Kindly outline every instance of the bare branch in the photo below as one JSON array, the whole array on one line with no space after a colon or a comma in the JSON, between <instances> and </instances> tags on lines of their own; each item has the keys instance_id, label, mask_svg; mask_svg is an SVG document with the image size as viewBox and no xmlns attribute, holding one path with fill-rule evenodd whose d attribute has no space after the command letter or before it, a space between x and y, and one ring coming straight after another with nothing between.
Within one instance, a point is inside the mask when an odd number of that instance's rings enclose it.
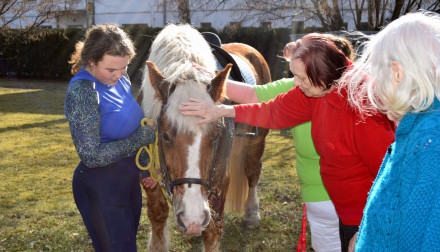
<instances>
[{"instance_id":1,"label":"bare branch","mask_svg":"<svg viewBox=\"0 0 440 252\"><path fill-rule=\"evenodd\" d=\"M58 17L64 15L70 10L72 10L80 4L81 0L41 0L37 1L17 0L2 0L0 3L0 20L1 22L0 27L7 27L18 20L22 22L23 28L29 29L33 29L45 23L54 21Z\"/></svg>"},{"instance_id":2,"label":"bare branch","mask_svg":"<svg viewBox=\"0 0 440 252\"><path fill-rule=\"evenodd\" d=\"M440 12L440 0L190 0L190 10L201 12L208 16L217 11L226 10L233 10L233 15L224 18L228 19L232 22L245 23L252 25L257 22L276 21L280 26L291 27L294 22L309 22L309 25L314 23L309 21L317 22L317 26L322 26L324 31L335 30L339 30L352 19L357 30L366 29L362 25L363 21L368 23L368 30L378 30L389 22L396 19L401 15L428 6L428 10L436 10ZM181 1L167 0L167 4L171 7ZM367 20L363 19L367 16Z\"/></svg>"}]
</instances>

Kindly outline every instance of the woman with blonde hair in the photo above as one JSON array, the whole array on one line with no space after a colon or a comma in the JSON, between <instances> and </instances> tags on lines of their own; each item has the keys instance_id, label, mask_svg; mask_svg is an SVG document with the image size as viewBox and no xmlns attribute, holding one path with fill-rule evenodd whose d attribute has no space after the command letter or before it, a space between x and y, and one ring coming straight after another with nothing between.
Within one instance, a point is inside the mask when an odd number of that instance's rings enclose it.
<instances>
[{"instance_id":1,"label":"woman with blonde hair","mask_svg":"<svg viewBox=\"0 0 440 252\"><path fill-rule=\"evenodd\" d=\"M364 53L352 70L343 77L343 81L351 91L350 103L366 115L378 108L390 119L398 123L394 142L389 147L368 198L355 247L356 252L369 251L428 251L438 249L440 232L440 118L440 15L428 12L419 12L405 15L392 22L369 41L365 47ZM370 77L363 86L358 86L366 72ZM354 251L355 238L350 243L350 250Z\"/></svg>"}]
</instances>

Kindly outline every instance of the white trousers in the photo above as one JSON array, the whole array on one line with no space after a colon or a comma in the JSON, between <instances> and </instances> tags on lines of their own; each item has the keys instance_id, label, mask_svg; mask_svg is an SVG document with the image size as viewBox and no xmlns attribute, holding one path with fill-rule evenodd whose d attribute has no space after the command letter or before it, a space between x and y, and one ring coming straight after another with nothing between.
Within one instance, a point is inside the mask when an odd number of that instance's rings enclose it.
<instances>
[{"instance_id":1,"label":"white trousers","mask_svg":"<svg viewBox=\"0 0 440 252\"><path fill-rule=\"evenodd\" d=\"M311 232L311 240L314 251L319 252L341 252L341 245L339 233L339 219L337 215L332 201L328 200L329 201L313 202L305 202L307 209L307 219L308 219Z\"/></svg>"}]
</instances>

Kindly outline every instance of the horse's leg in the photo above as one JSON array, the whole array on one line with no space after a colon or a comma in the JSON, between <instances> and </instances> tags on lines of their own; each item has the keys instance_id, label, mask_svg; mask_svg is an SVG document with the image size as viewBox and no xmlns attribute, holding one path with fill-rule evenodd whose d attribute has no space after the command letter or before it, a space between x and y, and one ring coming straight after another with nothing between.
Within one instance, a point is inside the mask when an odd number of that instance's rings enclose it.
<instances>
[{"instance_id":1,"label":"horse's leg","mask_svg":"<svg viewBox=\"0 0 440 252\"><path fill-rule=\"evenodd\" d=\"M227 175L223 175L223 181L219 189L215 188L214 187L209 198L211 213L211 217L210 222L207 227L202 233L202 237L203 241L204 251L209 252L215 252L220 251L220 241L223 234L224 220L224 212L226 196L228 191L229 183L229 178Z\"/></svg>"},{"instance_id":2,"label":"horse's leg","mask_svg":"<svg viewBox=\"0 0 440 252\"><path fill-rule=\"evenodd\" d=\"M160 187L158 183L153 189L144 187L147 197L147 215L150 221L151 227L151 232L148 247L148 251L166 252L170 250L170 240L168 234L168 230L167 223L169 212L169 207Z\"/></svg>"},{"instance_id":3,"label":"horse's leg","mask_svg":"<svg viewBox=\"0 0 440 252\"><path fill-rule=\"evenodd\" d=\"M215 252L220 251L220 240L222 236L223 228L223 224L224 220L221 220L221 224L211 219L210 223L208 225L204 231L202 233L203 244L204 250L202 251L211 252Z\"/></svg>"},{"instance_id":4,"label":"horse's leg","mask_svg":"<svg viewBox=\"0 0 440 252\"><path fill-rule=\"evenodd\" d=\"M246 228L254 228L259 226L261 219L259 213L259 203L257 191L257 187L259 182L262 166L261 158L263 154L265 145L265 137L268 131L260 128L258 138L250 140L246 155L245 170L248 181L249 190L247 199L245 205L245 212L242 218L242 226Z\"/></svg>"}]
</instances>

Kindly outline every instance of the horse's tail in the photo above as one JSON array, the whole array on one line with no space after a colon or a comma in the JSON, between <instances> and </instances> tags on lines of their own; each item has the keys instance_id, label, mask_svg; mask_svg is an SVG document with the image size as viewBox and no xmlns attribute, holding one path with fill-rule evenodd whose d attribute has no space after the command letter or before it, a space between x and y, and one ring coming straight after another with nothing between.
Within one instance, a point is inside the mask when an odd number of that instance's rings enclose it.
<instances>
[{"instance_id":1,"label":"horse's tail","mask_svg":"<svg viewBox=\"0 0 440 252\"><path fill-rule=\"evenodd\" d=\"M225 208L230 211L239 212L244 210L244 205L247 198L249 188L245 168L246 160L246 151L244 151L244 147L246 140L242 138L241 139L234 138L234 145L231 151L228 168L230 179L228 192L226 198Z\"/></svg>"}]
</instances>

